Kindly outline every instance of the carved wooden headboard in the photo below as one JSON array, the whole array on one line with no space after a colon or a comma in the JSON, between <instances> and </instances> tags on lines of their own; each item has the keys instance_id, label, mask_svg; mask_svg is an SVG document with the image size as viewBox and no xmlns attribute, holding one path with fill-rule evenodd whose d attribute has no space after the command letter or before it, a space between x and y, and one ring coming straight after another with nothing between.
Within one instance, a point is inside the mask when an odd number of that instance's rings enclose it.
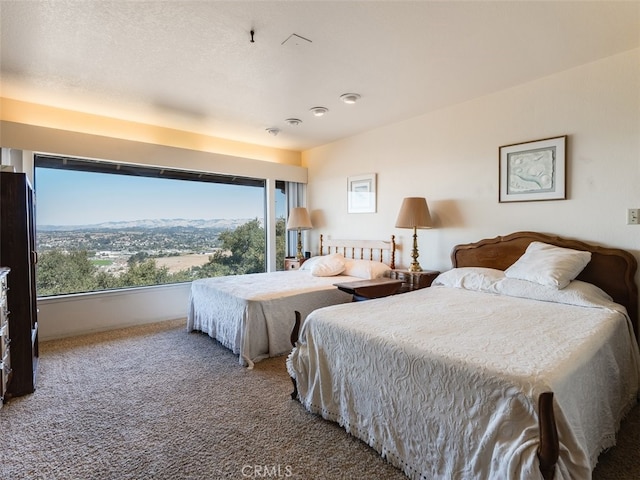
<instances>
[{"instance_id":1,"label":"carved wooden headboard","mask_svg":"<svg viewBox=\"0 0 640 480\"><path fill-rule=\"evenodd\" d=\"M389 265L391 269L395 269L395 254L396 248L395 237L393 234L390 241L372 240L346 240L324 239L322 233L320 236L320 255L335 253L341 253L345 258L371 260L375 260Z\"/></svg>"},{"instance_id":2,"label":"carved wooden headboard","mask_svg":"<svg viewBox=\"0 0 640 480\"><path fill-rule=\"evenodd\" d=\"M505 270L521 256L532 241L538 241L562 247L591 252L592 256L590 261L582 272L578 275L577 279L594 284L609 294L614 301L626 307L633 324L636 335L638 338L638 289L635 279L637 268L637 262L634 256L628 251L591 245L584 242L541 233L523 231L454 247L451 257L453 266L458 267L471 266L486 267Z\"/></svg>"}]
</instances>

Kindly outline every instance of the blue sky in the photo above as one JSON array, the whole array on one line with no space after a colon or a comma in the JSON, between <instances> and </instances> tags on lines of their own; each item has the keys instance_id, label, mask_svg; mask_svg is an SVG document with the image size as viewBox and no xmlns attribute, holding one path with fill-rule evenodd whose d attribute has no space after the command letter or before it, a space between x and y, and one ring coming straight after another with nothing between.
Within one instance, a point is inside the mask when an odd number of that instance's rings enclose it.
<instances>
[{"instance_id":1,"label":"blue sky","mask_svg":"<svg viewBox=\"0 0 640 480\"><path fill-rule=\"evenodd\" d=\"M83 225L114 221L126 221L148 219L169 219L176 218L199 219L232 218L264 218L264 190L260 188L121 175L104 174L45 168L37 168L35 179L36 203L36 224L41 225Z\"/></svg>"}]
</instances>

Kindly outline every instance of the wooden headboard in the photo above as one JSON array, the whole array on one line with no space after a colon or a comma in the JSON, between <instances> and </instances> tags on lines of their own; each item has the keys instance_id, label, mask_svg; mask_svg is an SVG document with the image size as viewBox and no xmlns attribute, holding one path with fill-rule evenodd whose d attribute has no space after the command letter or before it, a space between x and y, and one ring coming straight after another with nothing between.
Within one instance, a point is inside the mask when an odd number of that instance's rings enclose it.
<instances>
[{"instance_id":1,"label":"wooden headboard","mask_svg":"<svg viewBox=\"0 0 640 480\"><path fill-rule=\"evenodd\" d=\"M591 252L592 256L590 261L582 272L578 275L577 279L594 284L609 294L614 301L626 307L632 322L636 335L638 339L638 289L635 279L637 264L635 257L628 251L591 245L577 240L568 239L541 233L523 231L454 247L451 257L453 266L458 267L473 266L494 268L505 270L521 256L532 241L538 241L562 247Z\"/></svg>"},{"instance_id":2,"label":"wooden headboard","mask_svg":"<svg viewBox=\"0 0 640 480\"><path fill-rule=\"evenodd\" d=\"M372 240L346 240L324 239L322 233L320 236L320 255L335 253L340 253L346 258L356 259L373 260L388 264L391 269L395 269L395 254L396 248L395 237L393 234L390 241Z\"/></svg>"}]
</instances>

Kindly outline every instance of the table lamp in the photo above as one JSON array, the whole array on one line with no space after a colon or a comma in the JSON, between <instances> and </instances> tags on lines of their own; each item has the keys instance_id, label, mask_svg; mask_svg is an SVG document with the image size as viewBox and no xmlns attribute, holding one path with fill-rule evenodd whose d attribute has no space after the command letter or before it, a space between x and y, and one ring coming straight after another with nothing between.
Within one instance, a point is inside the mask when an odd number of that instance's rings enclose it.
<instances>
[{"instance_id":1,"label":"table lamp","mask_svg":"<svg viewBox=\"0 0 640 480\"><path fill-rule=\"evenodd\" d=\"M406 197L403 201L396 223L396 228L413 228L413 248L411 256L413 260L408 271L415 272L423 271L418 261L417 232L418 228L424 229L431 228L432 223L426 199L422 197Z\"/></svg>"},{"instance_id":2,"label":"table lamp","mask_svg":"<svg viewBox=\"0 0 640 480\"><path fill-rule=\"evenodd\" d=\"M304 259L302 248L301 231L311 229L313 228L307 209L304 207L291 208L287 224L287 230L297 230L297 252L296 259L300 261Z\"/></svg>"}]
</instances>

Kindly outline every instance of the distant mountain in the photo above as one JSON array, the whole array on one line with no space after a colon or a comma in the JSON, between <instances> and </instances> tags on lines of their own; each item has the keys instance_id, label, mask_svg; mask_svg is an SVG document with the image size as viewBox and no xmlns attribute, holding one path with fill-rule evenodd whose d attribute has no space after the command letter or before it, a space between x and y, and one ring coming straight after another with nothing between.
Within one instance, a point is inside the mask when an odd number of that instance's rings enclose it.
<instances>
[{"instance_id":1,"label":"distant mountain","mask_svg":"<svg viewBox=\"0 0 640 480\"><path fill-rule=\"evenodd\" d=\"M226 229L228 228L233 229L254 219L150 219L143 220L108 222L86 225L37 225L37 229L43 231L65 231L88 230L117 230L137 228L153 229L158 228L175 228L177 227L202 229L207 228Z\"/></svg>"}]
</instances>

